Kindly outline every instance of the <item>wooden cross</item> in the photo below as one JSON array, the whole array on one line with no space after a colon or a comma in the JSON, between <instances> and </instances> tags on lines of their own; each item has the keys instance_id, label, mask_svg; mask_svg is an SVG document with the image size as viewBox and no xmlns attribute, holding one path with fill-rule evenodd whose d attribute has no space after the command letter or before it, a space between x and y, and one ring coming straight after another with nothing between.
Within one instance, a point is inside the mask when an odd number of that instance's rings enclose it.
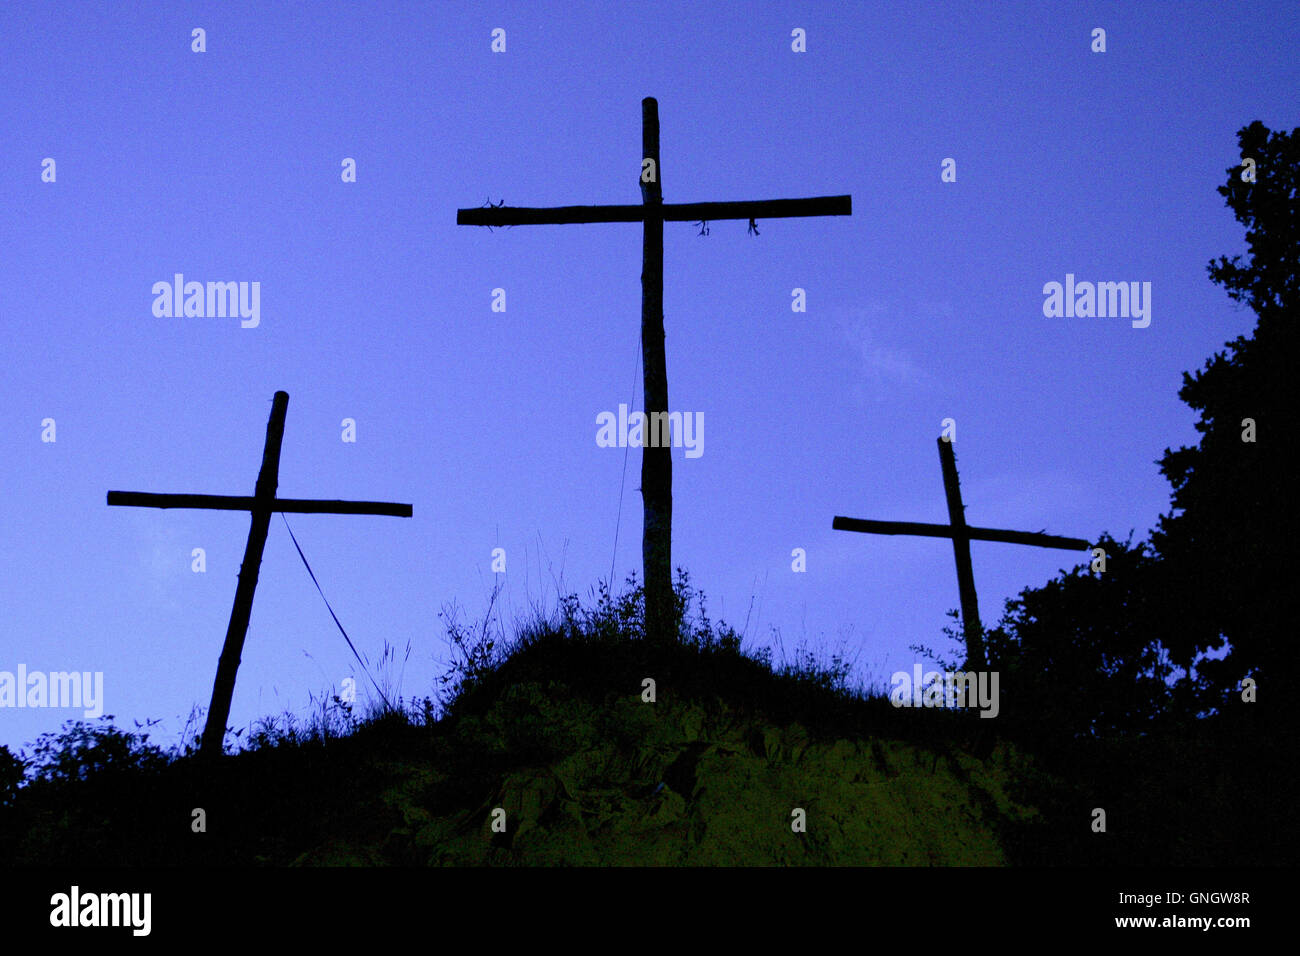
<instances>
[{"instance_id":1,"label":"wooden cross","mask_svg":"<svg viewBox=\"0 0 1300 956\"><path fill-rule=\"evenodd\" d=\"M756 219L852 214L850 195L777 200L664 204L662 197L658 107L653 97L642 100L641 204L538 208L498 206L457 210L457 224L487 226L621 222L643 223L643 258L641 327L644 403L650 437L644 442L641 481L643 500L643 579L646 603L646 636L657 639L676 638L676 618L671 579L672 470L669 441L655 440L666 432L668 404L663 319L663 222L676 221L748 220L753 232ZM662 433L655 423L664 422Z\"/></svg>"},{"instance_id":2,"label":"wooden cross","mask_svg":"<svg viewBox=\"0 0 1300 956\"><path fill-rule=\"evenodd\" d=\"M833 517L832 529L879 534L900 534L951 538L956 562L964 633L967 651L966 669L986 666L969 545L970 540L994 541L1068 550L1081 550L1089 547L1089 542L1079 539L1035 533L973 527L966 524L952 445L947 439L939 437L938 444L950 523L946 525L909 522L895 522Z\"/></svg>"},{"instance_id":3,"label":"wooden cross","mask_svg":"<svg viewBox=\"0 0 1300 956\"><path fill-rule=\"evenodd\" d=\"M412 516L412 505L395 503L277 498L278 470L288 399L287 392L276 391L267 428L263 459L253 496L228 496L193 494L163 494L111 491L107 493L107 505L249 511L252 519L229 624L219 662L209 711L199 754L207 759L221 755L237 671L240 661L271 515L275 512L389 515L403 517Z\"/></svg>"}]
</instances>

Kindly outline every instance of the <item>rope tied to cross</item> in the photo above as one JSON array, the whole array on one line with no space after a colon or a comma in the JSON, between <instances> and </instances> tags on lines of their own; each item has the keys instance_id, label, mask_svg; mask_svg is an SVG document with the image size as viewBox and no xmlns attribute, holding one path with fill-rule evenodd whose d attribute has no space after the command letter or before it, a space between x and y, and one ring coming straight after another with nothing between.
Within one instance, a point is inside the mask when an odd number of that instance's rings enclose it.
<instances>
[{"instance_id":1,"label":"rope tied to cross","mask_svg":"<svg viewBox=\"0 0 1300 956\"><path fill-rule=\"evenodd\" d=\"M360 664L389 710L394 710L393 706L371 674L366 664L362 659L325 595L306 557L283 512L279 512L283 522L300 557L312 581L319 593L340 632Z\"/></svg>"}]
</instances>

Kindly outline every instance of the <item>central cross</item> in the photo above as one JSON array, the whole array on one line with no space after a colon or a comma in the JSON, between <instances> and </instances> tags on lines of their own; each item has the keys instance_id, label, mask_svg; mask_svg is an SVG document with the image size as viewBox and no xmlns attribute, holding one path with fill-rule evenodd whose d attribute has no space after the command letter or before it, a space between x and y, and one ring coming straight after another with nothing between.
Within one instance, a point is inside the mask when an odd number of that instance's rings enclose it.
<instances>
[{"instance_id":1,"label":"central cross","mask_svg":"<svg viewBox=\"0 0 1300 956\"><path fill-rule=\"evenodd\" d=\"M793 199L665 204L662 197L658 107L653 97L642 100L641 205L569 206L543 208L496 206L457 210L457 225L500 226L613 222L642 222L643 230L642 312L641 345L643 360L644 411L651 436L644 442L641 481L643 500L643 571L646 636L655 639L675 639L678 631L671 578L672 469L669 444L654 423L667 422L668 402L663 320L663 222L674 221L749 220L752 232L757 219L843 215L851 215L851 197L847 195Z\"/></svg>"}]
</instances>

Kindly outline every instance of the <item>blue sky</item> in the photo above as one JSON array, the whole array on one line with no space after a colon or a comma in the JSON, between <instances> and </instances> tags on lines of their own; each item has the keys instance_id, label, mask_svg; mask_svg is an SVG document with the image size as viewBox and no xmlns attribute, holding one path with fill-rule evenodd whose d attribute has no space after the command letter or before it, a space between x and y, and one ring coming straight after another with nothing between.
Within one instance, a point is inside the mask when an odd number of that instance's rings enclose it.
<instances>
[{"instance_id":1,"label":"blue sky","mask_svg":"<svg viewBox=\"0 0 1300 956\"><path fill-rule=\"evenodd\" d=\"M290 393L279 493L412 502L414 518L299 516L289 519L339 617L368 658L411 642L401 692L429 694L448 654L437 612L453 600L473 619L499 579L507 614L616 574L640 567L639 453L596 446L596 415L642 399L637 376L641 231L634 223L487 230L454 225L457 207L640 202L640 99L658 98L666 202L852 194L853 217L713 225L706 239L688 222L665 226L665 316L670 408L704 415L703 455L674 451L674 558L752 643L848 652L868 681L912 666L914 643L938 646L958 589L948 542L832 532L832 516L946 521L935 436L952 419L969 522L1082 537L1143 535L1169 503L1155 462L1165 447L1195 441L1192 413L1176 399L1182 375L1254 322L1206 278L1208 259L1245 250L1241 231L1217 193L1243 125L1295 126L1300 20L1293 3L993 4L598 3L138 4L13 2L0 7L0 242L8 280L0 284L3 501L0 505L0 671L103 671L105 710L122 722L161 718L154 739L174 744L193 705L207 706L249 523L240 513L108 508L106 490L252 494L273 392ZM294 710L358 671L277 517L272 523L230 720ZM1079 280L1151 282L1152 323L1138 330L1125 318L1045 318L1043 286L1070 273ZM983 619L992 624L1006 598L1074 563L1073 554L980 542L971 545ZM178 272L188 280L260 282L260 324L245 329L238 318L155 316L151 288ZM0 709L0 743L17 746L82 714L78 709ZM506 575L491 572L492 548L506 549ZM807 549L807 572L791 571L792 549ZM1090 51L1093 28L1106 29L1106 53ZM206 30L206 53L191 52L192 28ZM791 311L791 289L806 290L807 312ZM792 29L806 30L807 53L791 51ZM206 549L206 573L190 570L194 547ZM940 182L946 157L957 160L957 182ZM356 443L341 441L343 418L356 420ZM506 289L506 312L492 312L492 289ZM489 49L496 27L506 30L506 53ZM356 159L357 182L340 179L347 158Z\"/></svg>"}]
</instances>

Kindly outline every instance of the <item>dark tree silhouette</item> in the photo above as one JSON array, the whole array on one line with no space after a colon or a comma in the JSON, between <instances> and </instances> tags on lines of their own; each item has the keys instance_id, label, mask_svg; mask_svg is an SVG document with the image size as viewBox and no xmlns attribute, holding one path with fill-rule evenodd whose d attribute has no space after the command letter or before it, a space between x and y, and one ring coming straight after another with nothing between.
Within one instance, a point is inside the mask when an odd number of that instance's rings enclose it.
<instances>
[{"instance_id":1,"label":"dark tree silhouette","mask_svg":"<svg viewBox=\"0 0 1300 956\"><path fill-rule=\"evenodd\" d=\"M1221 257L1208 265L1211 279L1258 316L1252 334L1231 341L1195 374L1184 374L1180 398L1199 414L1200 444L1166 451L1158 464L1172 486L1171 511L1161 517L1149 543L1099 542L1109 555L1107 569L1099 575L1082 566L1008 602L1001 624L987 634L991 667L1002 670L1003 708L1009 728L1038 740L1150 730L1165 720L1187 720L1240 699L1243 676L1280 678L1296 634L1287 600L1293 576L1290 556L1298 541L1295 512L1287 499L1293 480L1287 429L1294 406L1300 285L1297 186L1300 175L1300 139L1254 123L1238 132L1242 156L1255 159L1257 182L1242 180L1245 165L1230 167L1220 192L1246 230L1248 257ZM1249 424L1252 419L1255 441L1243 440ZM1280 687L1274 683L1273 700L1281 700Z\"/></svg>"},{"instance_id":2,"label":"dark tree silhouette","mask_svg":"<svg viewBox=\"0 0 1300 956\"><path fill-rule=\"evenodd\" d=\"M991 668L1000 671L1002 728L1015 737L1048 744L1060 743L1069 738L1152 730L1164 720L1194 710L1191 684L1170 684L1175 669L1151 624L1159 618L1162 599L1154 581L1159 564L1146 543L1132 544L1104 536L1096 543L1108 554L1106 570L1097 574L1086 563L1037 588L1028 588L1006 603L1006 612L999 626L985 633Z\"/></svg>"},{"instance_id":3,"label":"dark tree silhouette","mask_svg":"<svg viewBox=\"0 0 1300 956\"><path fill-rule=\"evenodd\" d=\"M1205 661L1197 667L1225 696L1238 692L1242 676L1280 677L1295 635L1287 600L1293 581L1291 558L1297 543L1297 518L1288 501L1294 474L1286 449L1294 438L1287 430L1295 409L1297 358L1297 311L1300 307L1300 218L1297 214L1297 186L1300 179L1300 141L1294 134L1272 133L1258 120L1238 132L1241 156L1256 160L1256 182L1244 181L1242 164L1227 169L1227 184L1218 188L1239 221L1245 225L1248 256L1219 257L1207 267L1212 280L1256 313L1257 323L1251 335L1236 337L1194 374L1184 373L1180 398L1199 413L1200 445L1165 451L1159 467L1173 487L1171 512L1161 518L1151 542L1165 565L1164 587L1178 599L1170 604L1170 627L1164 638L1177 659L1228 642L1231 651L1224 660ZM1244 441L1248 418L1254 422L1255 442Z\"/></svg>"}]
</instances>

